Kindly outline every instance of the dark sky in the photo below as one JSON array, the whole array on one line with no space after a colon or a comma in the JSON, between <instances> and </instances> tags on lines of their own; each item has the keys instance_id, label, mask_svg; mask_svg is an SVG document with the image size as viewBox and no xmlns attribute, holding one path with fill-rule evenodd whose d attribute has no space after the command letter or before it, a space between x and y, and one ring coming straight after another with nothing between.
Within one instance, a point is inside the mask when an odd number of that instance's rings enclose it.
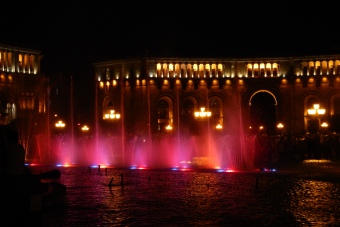
<instances>
[{"instance_id":1,"label":"dark sky","mask_svg":"<svg viewBox=\"0 0 340 227\"><path fill-rule=\"evenodd\" d=\"M42 61L42 72L47 73L62 73L74 75L76 83L90 84L93 80L93 70L92 63L97 61L128 56L134 56L148 53L155 56L192 57L269 56L303 54L340 53L340 47L338 39L340 13L333 1L301 1L297 0L275 1L234 0L228 1L190 1L190 4L185 1L102 1L98 0L94 1L62 1L6 1L1 4L0 22L1 30L0 43L14 45L41 50L44 57Z\"/></svg>"},{"instance_id":2,"label":"dark sky","mask_svg":"<svg viewBox=\"0 0 340 227\"><path fill-rule=\"evenodd\" d=\"M332 1L324 1L313 3L309 1L290 0L282 1L248 1L244 0L230 1L210 1L201 3L197 2L187 4L183 1L176 2L172 1L149 3L134 1L119 2L115 1L70 1L51 1L7 1L1 4L1 33L0 42L26 46L42 50L44 55L43 68L46 72L54 71L56 66L61 70L79 72L89 64L102 59L143 54L148 50L149 54L172 56L215 56L284 55L304 52L317 53L326 49L339 50L338 36L340 13Z\"/></svg>"}]
</instances>

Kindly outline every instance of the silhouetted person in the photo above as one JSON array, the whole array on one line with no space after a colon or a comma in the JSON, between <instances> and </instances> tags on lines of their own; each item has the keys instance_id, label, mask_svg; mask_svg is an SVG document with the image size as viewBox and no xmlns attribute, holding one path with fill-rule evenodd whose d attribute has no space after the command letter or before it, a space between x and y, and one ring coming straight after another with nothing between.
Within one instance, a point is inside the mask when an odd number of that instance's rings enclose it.
<instances>
[{"instance_id":1,"label":"silhouetted person","mask_svg":"<svg viewBox=\"0 0 340 227\"><path fill-rule=\"evenodd\" d=\"M25 150L23 146L19 143L19 135L17 131L13 130L9 130L6 134L7 144L7 148L5 152L4 163L4 174L12 177L23 176L25 172Z\"/></svg>"}]
</instances>

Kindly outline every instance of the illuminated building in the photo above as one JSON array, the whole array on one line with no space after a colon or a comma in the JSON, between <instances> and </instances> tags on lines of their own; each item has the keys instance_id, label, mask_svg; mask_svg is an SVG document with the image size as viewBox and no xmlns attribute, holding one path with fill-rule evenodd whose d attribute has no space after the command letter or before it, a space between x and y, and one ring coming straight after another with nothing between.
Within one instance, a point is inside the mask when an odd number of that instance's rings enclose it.
<instances>
[{"instance_id":1,"label":"illuminated building","mask_svg":"<svg viewBox=\"0 0 340 227\"><path fill-rule=\"evenodd\" d=\"M24 48L5 45L0 45L0 114L0 124L5 125L15 123L15 129L19 130L20 137L20 141L28 152L34 144L32 142L35 135L40 134L46 134L46 123L48 111L47 104L47 91L48 81L42 74L40 70L40 63L42 56L39 50L28 49Z\"/></svg>"},{"instance_id":2,"label":"illuminated building","mask_svg":"<svg viewBox=\"0 0 340 227\"><path fill-rule=\"evenodd\" d=\"M172 126L171 133L179 128L196 133L195 125L204 124L204 120L196 118L194 114L203 108L211 114L208 121L212 129L218 128L221 133L233 133L242 130L246 132L250 129L258 129L261 125L261 131L268 133L277 133L277 123L285 124L284 130L297 134L309 132L317 132L321 124L326 122L333 131L339 131L340 127L336 122L340 119L340 55L322 55L318 56L298 56L263 58L172 58L142 57L99 62L94 63L95 71L97 106L97 115L103 127L108 123L103 120L105 113L112 109L120 113L120 121L115 128L124 127L126 134L138 134L167 132L167 127ZM308 109L312 109L314 104L319 104L326 112L315 122L315 116L308 114Z\"/></svg>"}]
</instances>

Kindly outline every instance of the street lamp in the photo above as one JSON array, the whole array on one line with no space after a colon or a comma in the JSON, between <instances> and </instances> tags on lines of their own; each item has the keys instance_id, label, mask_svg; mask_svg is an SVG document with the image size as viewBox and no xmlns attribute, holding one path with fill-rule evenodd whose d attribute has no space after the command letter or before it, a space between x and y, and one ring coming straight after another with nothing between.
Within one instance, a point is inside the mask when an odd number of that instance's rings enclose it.
<instances>
[{"instance_id":1,"label":"street lamp","mask_svg":"<svg viewBox=\"0 0 340 227\"><path fill-rule=\"evenodd\" d=\"M260 126L259 127L259 131L261 134L264 128L262 125Z\"/></svg>"},{"instance_id":2,"label":"street lamp","mask_svg":"<svg viewBox=\"0 0 340 227\"><path fill-rule=\"evenodd\" d=\"M198 118L202 119L211 117L211 112L209 111L205 111L205 109L206 108L202 107L201 106L200 111L195 111L195 113L194 113L196 118Z\"/></svg>"},{"instance_id":3,"label":"street lamp","mask_svg":"<svg viewBox=\"0 0 340 227\"><path fill-rule=\"evenodd\" d=\"M325 114L325 109L320 108L320 104L313 104L313 108L307 110L308 115L315 116L315 123L317 128L313 129L317 131L319 130L320 122L319 116L321 116Z\"/></svg>"},{"instance_id":4,"label":"street lamp","mask_svg":"<svg viewBox=\"0 0 340 227\"><path fill-rule=\"evenodd\" d=\"M167 125L165 129L167 130L165 131L171 131L173 129L171 125L169 125L171 124Z\"/></svg>"},{"instance_id":5,"label":"street lamp","mask_svg":"<svg viewBox=\"0 0 340 227\"><path fill-rule=\"evenodd\" d=\"M80 129L84 132L85 132L89 131L89 127L86 125L85 125Z\"/></svg>"},{"instance_id":6,"label":"street lamp","mask_svg":"<svg viewBox=\"0 0 340 227\"><path fill-rule=\"evenodd\" d=\"M65 127L65 123L61 120L60 120L55 124L56 128L64 128Z\"/></svg>"},{"instance_id":7,"label":"street lamp","mask_svg":"<svg viewBox=\"0 0 340 227\"><path fill-rule=\"evenodd\" d=\"M320 109L320 105L318 104L314 104L313 107L313 109L308 109L307 111L309 115L324 115L325 113L325 109Z\"/></svg>"},{"instance_id":8,"label":"street lamp","mask_svg":"<svg viewBox=\"0 0 340 227\"><path fill-rule=\"evenodd\" d=\"M324 121L321 125L322 129L323 127L323 131L326 135L327 133L328 124L325 122Z\"/></svg>"},{"instance_id":9,"label":"street lamp","mask_svg":"<svg viewBox=\"0 0 340 227\"><path fill-rule=\"evenodd\" d=\"M108 112L104 114L104 120L111 120L120 119L121 115L119 113L115 113L115 110L109 110Z\"/></svg>"},{"instance_id":10,"label":"street lamp","mask_svg":"<svg viewBox=\"0 0 340 227\"><path fill-rule=\"evenodd\" d=\"M278 123L277 126L279 133L279 134L283 134L282 133L284 126L282 123Z\"/></svg>"},{"instance_id":11,"label":"street lamp","mask_svg":"<svg viewBox=\"0 0 340 227\"><path fill-rule=\"evenodd\" d=\"M328 126L329 125L325 122L324 121L321 125L322 128L327 128Z\"/></svg>"},{"instance_id":12,"label":"street lamp","mask_svg":"<svg viewBox=\"0 0 340 227\"><path fill-rule=\"evenodd\" d=\"M221 130L223 128L221 124L219 122L216 126L216 129Z\"/></svg>"}]
</instances>

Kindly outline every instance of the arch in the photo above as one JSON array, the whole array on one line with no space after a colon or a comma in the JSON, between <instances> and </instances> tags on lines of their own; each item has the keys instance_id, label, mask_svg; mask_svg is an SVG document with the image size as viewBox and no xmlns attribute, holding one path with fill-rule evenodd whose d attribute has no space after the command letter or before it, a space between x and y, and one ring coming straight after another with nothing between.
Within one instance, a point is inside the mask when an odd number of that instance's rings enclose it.
<instances>
[{"instance_id":1,"label":"arch","mask_svg":"<svg viewBox=\"0 0 340 227\"><path fill-rule=\"evenodd\" d=\"M276 129L277 104L277 100L274 94L267 90L258 90L252 94L249 100L250 116L250 125L255 133L259 132L262 133L264 132L269 133L274 133Z\"/></svg>"},{"instance_id":2,"label":"arch","mask_svg":"<svg viewBox=\"0 0 340 227\"><path fill-rule=\"evenodd\" d=\"M192 93L188 94L181 98L180 111L180 121L179 123L181 130L183 136L188 135L199 135L200 131L199 123L198 125L195 118L195 111L197 111L199 107L198 106L198 98Z\"/></svg>"},{"instance_id":3,"label":"arch","mask_svg":"<svg viewBox=\"0 0 340 227\"><path fill-rule=\"evenodd\" d=\"M183 99L181 103L181 115L184 116L192 116L193 118L195 110L198 110L198 104L197 99L192 96L188 96L184 98Z\"/></svg>"},{"instance_id":4,"label":"arch","mask_svg":"<svg viewBox=\"0 0 340 227\"><path fill-rule=\"evenodd\" d=\"M251 105L251 101L256 94L263 92L268 93L272 96L275 101L275 105L277 105L277 100L274 94L271 92L267 90L259 90L255 92L251 95L251 96L249 100L249 105Z\"/></svg>"},{"instance_id":5,"label":"arch","mask_svg":"<svg viewBox=\"0 0 340 227\"><path fill-rule=\"evenodd\" d=\"M310 93L305 96L304 101L304 114L305 116L308 115L308 109L313 108L313 105L316 104L321 104L319 105L323 106L323 103L321 101L321 97L319 97L319 94L318 94L314 92L315 93Z\"/></svg>"},{"instance_id":6,"label":"arch","mask_svg":"<svg viewBox=\"0 0 340 227\"><path fill-rule=\"evenodd\" d=\"M157 99L157 103L158 123L158 131L166 131L166 127L169 125L172 126L173 122L173 113L174 105L173 101L169 96L165 95L163 95Z\"/></svg>"},{"instance_id":7,"label":"arch","mask_svg":"<svg viewBox=\"0 0 340 227\"><path fill-rule=\"evenodd\" d=\"M213 125L223 125L223 100L218 96L214 95L209 98L209 110L212 114L211 118L213 119L211 120Z\"/></svg>"},{"instance_id":8,"label":"arch","mask_svg":"<svg viewBox=\"0 0 340 227\"><path fill-rule=\"evenodd\" d=\"M308 109L313 109L314 104L318 104L322 107L320 108L324 108L323 104L321 101L321 99L318 94L314 92L315 93L310 93L304 97L304 106L305 126L305 130L310 133L314 134L318 132L320 127L320 124L322 120L323 116L315 115L309 115L308 113Z\"/></svg>"},{"instance_id":9,"label":"arch","mask_svg":"<svg viewBox=\"0 0 340 227\"><path fill-rule=\"evenodd\" d=\"M115 104L113 100L110 96L108 96L104 98L103 103L103 111L102 116L103 114L103 119L105 119L105 114L107 114L112 111L116 112L116 113L120 111L117 109Z\"/></svg>"}]
</instances>

